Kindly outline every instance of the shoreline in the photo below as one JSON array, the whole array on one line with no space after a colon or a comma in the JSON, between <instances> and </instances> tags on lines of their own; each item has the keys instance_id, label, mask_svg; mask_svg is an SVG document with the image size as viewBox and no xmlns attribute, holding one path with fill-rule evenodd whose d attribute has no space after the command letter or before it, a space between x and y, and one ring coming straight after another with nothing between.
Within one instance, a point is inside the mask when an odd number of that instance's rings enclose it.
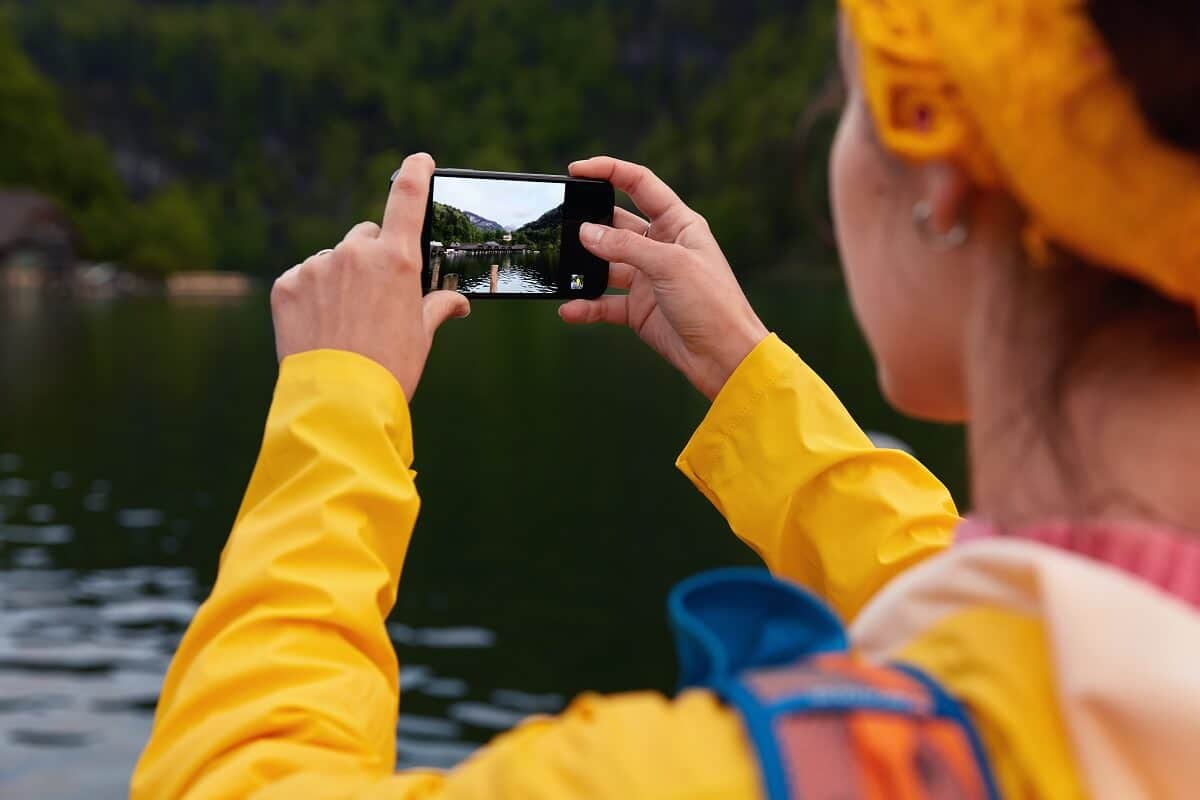
<instances>
[{"instance_id":1,"label":"shoreline","mask_svg":"<svg viewBox=\"0 0 1200 800\"><path fill-rule=\"evenodd\" d=\"M210 270L181 271L164 276L149 276L131 271L112 263L78 263L59 273L38 265L14 263L0 264L0 293L17 292L54 292L94 298L155 295L181 298L200 297L231 298L249 296L262 285L258 278L242 272Z\"/></svg>"}]
</instances>

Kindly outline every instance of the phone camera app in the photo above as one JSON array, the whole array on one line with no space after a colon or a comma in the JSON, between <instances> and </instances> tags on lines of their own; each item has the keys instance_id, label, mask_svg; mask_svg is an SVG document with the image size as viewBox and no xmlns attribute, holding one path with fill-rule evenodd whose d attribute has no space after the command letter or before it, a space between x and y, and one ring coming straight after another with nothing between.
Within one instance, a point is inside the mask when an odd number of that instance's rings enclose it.
<instances>
[{"instance_id":1,"label":"phone camera app","mask_svg":"<svg viewBox=\"0 0 1200 800\"><path fill-rule=\"evenodd\" d=\"M518 294L553 294L559 290L562 228L565 204L565 183L438 176L433 183L432 214L428 257L431 273L430 288L448 289L475 295Z\"/></svg>"}]
</instances>

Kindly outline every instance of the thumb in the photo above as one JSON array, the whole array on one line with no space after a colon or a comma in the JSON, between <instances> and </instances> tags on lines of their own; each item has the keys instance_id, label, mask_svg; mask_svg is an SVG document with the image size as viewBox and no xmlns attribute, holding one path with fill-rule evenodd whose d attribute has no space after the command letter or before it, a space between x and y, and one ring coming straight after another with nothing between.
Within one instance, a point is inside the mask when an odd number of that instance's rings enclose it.
<instances>
[{"instance_id":1,"label":"thumb","mask_svg":"<svg viewBox=\"0 0 1200 800\"><path fill-rule=\"evenodd\" d=\"M454 291L442 290L430 293L423 300L423 320L426 331L431 338L442 324L451 318L460 318L468 316L470 312L470 304L466 297Z\"/></svg>"}]
</instances>

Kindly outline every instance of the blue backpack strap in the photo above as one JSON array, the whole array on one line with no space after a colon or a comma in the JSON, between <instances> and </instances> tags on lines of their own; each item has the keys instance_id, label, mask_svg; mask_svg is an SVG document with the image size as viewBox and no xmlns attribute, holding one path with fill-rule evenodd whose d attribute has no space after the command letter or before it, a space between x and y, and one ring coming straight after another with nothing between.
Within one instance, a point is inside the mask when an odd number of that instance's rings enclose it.
<instances>
[{"instance_id":1,"label":"blue backpack strap","mask_svg":"<svg viewBox=\"0 0 1200 800\"><path fill-rule=\"evenodd\" d=\"M668 599L668 615L674 634L681 671L680 688L692 686L711 687L748 669L786 664L820 652L845 652L848 648L848 639L842 624L829 608L814 596L794 585L776 580L766 570L750 568L726 568L703 573L684 580L673 589Z\"/></svg>"},{"instance_id":2,"label":"blue backpack strap","mask_svg":"<svg viewBox=\"0 0 1200 800\"><path fill-rule=\"evenodd\" d=\"M952 696L934 679L918 667L902 662L893 662L892 666L920 683L929 693L935 703L934 713L941 717L955 721L963 731L967 738L985 784L988 797L992 800L1000 800L999 786L990 765L990 761L977 729L960 703Z\"/></svg>"},{"instance_id":3,"label":"blue backpack strap","mask_svg":"<svg viewBox=\"0 0 1200 800\"><path fill-rule=\"evenodd\" d=\"M759 760L764 791L769 800L795 800L802 784L824 796L830 785L827 775L817 778L791 760L784 746L788 736L809 736L800 749L823 748L832 757L854 758L847 719L854 713L898 715L915 721L948 720L963 730L987 798L1000 797L979 737L960 705L926 674L903 664L866 674L850 656L847 633L835 614L819 599L797 586L778 580L762 569L734 568L703 573L683 581L671 593L668 607L681 667L681 688L704 686L738 710ZM856 797L856 775L846 773L844 787L835 774L839 796ZM888 669L905 677L887 678ZM789 768L802 774L789 777Z\"/></svg>"},{"instance_id":4,"label":"blue backpack strap","mask_svg":"<svg viewBox=\"0 0 1200 800\"><path fill-rule=\"evenodd\" d=\"M681 669L680 688L706 687L738 710L759 758L766 796L772 800L790 797L788 783L773 730L773 715L739 679L741 673L758 668L792 664L819 653L848 651L848 637L839 619L823 602L797 586L777 580L767 570L751 568L728 568L701 573L678 584L669 595L668 610Z\"/></svg>"}]
</instances>

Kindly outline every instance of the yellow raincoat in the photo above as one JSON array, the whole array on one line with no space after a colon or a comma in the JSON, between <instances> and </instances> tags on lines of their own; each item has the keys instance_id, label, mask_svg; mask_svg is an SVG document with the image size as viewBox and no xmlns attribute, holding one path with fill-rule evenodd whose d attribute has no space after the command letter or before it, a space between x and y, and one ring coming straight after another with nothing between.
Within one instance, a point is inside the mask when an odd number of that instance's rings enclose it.
<instances>
[{"instance_id":1,"label":"yellow raincoat","mask_svg":"<svg viewBox=\"0 0 1200 800\"><path fill-rule=\"evenodd\" d=\"M757 766L737 716L706 690L690 690L673 699L646 692L607 697L583 695L558 717L533 719L506 733L451 772L417 771L394 774L398 662L385 628L418 510L408 406L399 385L383 367L352 353L315 350L283 361L260 457L222 560L217 582L186 633L165 680L151 738L132 778L134 798L218 797L543 798L759 798ZM817 591L850 621L892 577L947 548L958 520L949 492L918 463L901 452L875 449L824 383L774 335L761 343L732 376L677 463L774 573ZM935 676L965 703L976 721L1005 797L1067 797L1082 793L1058 714L1041 624L1026 614L983 609L948 619L904 647L903 657Z\"/></svg>"}]
</instances>

